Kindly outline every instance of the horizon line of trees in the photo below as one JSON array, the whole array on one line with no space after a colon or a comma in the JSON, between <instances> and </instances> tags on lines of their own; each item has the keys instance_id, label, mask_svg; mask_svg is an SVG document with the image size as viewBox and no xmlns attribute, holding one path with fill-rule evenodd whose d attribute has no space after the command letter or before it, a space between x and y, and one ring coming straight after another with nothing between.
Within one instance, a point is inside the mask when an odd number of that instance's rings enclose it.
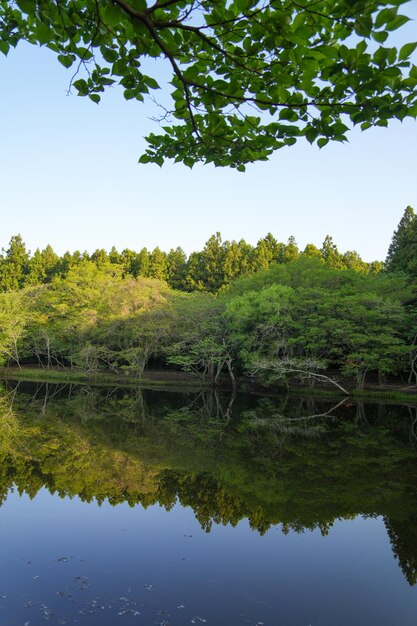
<instances>
[{"instance_id":1,"label":"horizon line of trees","mask_svg":"<svg viewBox=\"0 0 417 626\"><path fill-rule=\"evenodd\" d=\"M43 250L37 248L33 254L28 251L21 235L12 236L7 249L3 248L0 257L0 292L14 291L30 286L51 283L55 277L65 278L71 269L86 261L94 262L99 269L109 263L122 269L122 277L136 277L152 278L165 281L172 289L190 292L196 291L216 293L225 289L232 281L240 276L267 269L274 263L286 264L302 256L317 259L334 269L351 270L364 274L376 274L383 270L384 265L382 261L364 262L356 251L340 253L331 236L327 235L320 248L310 243L301 251L292 235L287 243L279 242L270 232L253 246L244 240L236 241L222 241L221 233L217 232L209 238L202 250L193 252L187 257L181 246L164 253L158 246L151 251L144 247L139 252L127 248L120 252L114 247L108 252L104 249L97 249L91 254L86 251L65 252L62 256L57 255L49 243Z\"/></svg>"},{"instance_id":2,"label":"horizon line of trees","mask_svg":"<svg viewBox=\"0 0 417 626\"><path fill-rule=\"evenodd\" d=\"M200 271L205 273L205 280L195 285L193 293L172 288L165 279L130 275L124 266L108 259L82 259L68 268L65 274L55 274L45 283L29 284L0 292L0 365L37 363L41 368L61 367L80 368L93 374L101 370L126 373L139 380L148 366L171 367L196 373L206 382L216 386L226 374L234 385L237 376L252 376L264 384L287 385L291 379L302 380L311 385L324 380L338 385L340 390L347 392L337 381L339 375L356 380L357 389L363 388L367 377L371 374L382 382L384 377L393 375L413 385L417 384L417 264L417 218L408 206L390 245L385 271L374 273L334 266L320 255L297 254L284 260L272 259L267 267L242 273L226 283L215 252L225 252L220 237L214 236L205 249ZM2 271L12 272L12 257L4 261Z\"/></svg>"}]
</instances>

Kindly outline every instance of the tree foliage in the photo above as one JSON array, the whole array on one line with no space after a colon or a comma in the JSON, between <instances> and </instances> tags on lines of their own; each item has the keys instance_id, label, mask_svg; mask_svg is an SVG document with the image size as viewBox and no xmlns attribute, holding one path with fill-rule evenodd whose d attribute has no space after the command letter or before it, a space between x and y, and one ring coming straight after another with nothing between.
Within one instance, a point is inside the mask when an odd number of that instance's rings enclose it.
<instances>
[{"instance_id":1,"label":"tree foliage","mask_svg":"<svg viewBox=\"0 0 417 626\"><path fill-rule=\"evenodd\" d=\"M294 144L301 136L323 148L330 140L345 141L347 132L354 124L366 129L373 125L386 126L389 119L417 115L417 67L409 60L417 44L406 42L398 49L390 45L389 35L410 19L399 11L407 0L306 0L98 0L0 0L0 50L5 54L22 40L52 49L61 64L72 71L71 85L77 93L99 103L102 92L112 85L120 84L126 98L142 101L146 95L164 87L159 103L162 108L163 132L147 136L148 148L139 161L159 163L170 158L190 166L199 161L244 169L246 163L267 159L277 149ZM159 71L146 61L147 57L164 59L170 74L170 87L165 89Z\"/></svg>"},{"instance_id":2,"label":"tree foliage","mask_svg":"<svg viewBox=\"0 0 417 626\"><path fill-rule=\"evenodd\" d=\"M382 264L377 261L370 263L365 263L355 251L349 251L344 254L338 252L336 245L332 243L332 255L327 254L327 242L333 240L328 235L320 250L309 243L303 253L300 252L294 238L290 237L287 244L279 242L270 232L253 246L245 241L223 241L220 233L218 232L209 238L202 250L193 252L188 257L180 247L164 252L158 246L153 251L142 248L139 252L126 248L120 253L113 246L108 254L105 249L97 249L91 254L79 251L67 252L60 258L48 244L44 250L37 249L33 255L28 252L20 235L13 236L10 241L9 248L0 255L0 291L16 290L23 287L51 283L56 276L63 278L70 274L71 270L91 261L99 270L107 268L111 273L111 267L125 279L143 277L166 281L171 288L186 291L196 291L216 293L224 291L232 281L240 276L253 273L263 269L268 269L273 262L288 263L301 255L320 259L328 266L343 269L351 269L363 273L376 273L382 269Z\"/></svg>"},{"instance_id":3,"label":"tree foliage","mask_svg":"<svg viewBox=\"0 0 417 626\"><path fill-rule=\"evenodd\" d=\"M402 272L417 278L417 218L412 207L408 206L405 210L396 230L393 235L386 259L386 267L389 272Z\"/></svg>"},{"instance_id":4,"label":"tree foliage","mask_svg":"<svg viewBox=\"0 0 417 626\"><path fill-rule=\"evenodd\" d=\"M327 370L356 379L356 387L362 388L367 376L405 375L413 383L416 369L416 312L409 303L412 290L405 276L385 274L368 275L348 270L333 269L319 259L301 256L291 262L271 265L269 269L239 278L218 294L181 292L170 289L164 281L141 277L124 277L122 268L108 261L99 267L92 261L83 261L69 270L65 277L56 276L51 283L0 294L0 356L6 365L37 364L41 367L76 367L93 374L101 371L125 372L133 378L141 378L149 364L193 372L207 384L218 385L227 376L234 386L236 375L254 375L263 383L288 385L291 380L307 380L309 384L325 379Z\"/></svg>"},{"instance_id":5,"label":"tree foliage","mask_svg":"<svg viewBox=\"0 0 417 626\"><path fill-rule=\"evenodd\" d=\"M78 367L90 373L106 370L128 373L132 377L141 378L149 365L183 369L199 376L207 384L218 385L227 375L234 386L238 375L253 375L264 384L288 384L294 379L312 384L333 378L341 375L356 380L357 388L363 388L367 377L399 376L412 385L417 379L415 282L409 275L416 248L408 234L416 219L409 207L393 239L389 255L394 259L406 251L406 270L394 270L390 260L387 273L363 262L355 252L340 254L331 237L326 237L321 249L310 244L301 252L292 236L285 245L269 234L254 247L243 241L223 242L220 233L213 235L201 251L192 253L188 259L180 248L169 252L125 249L120 253L113 247L109 254L100 248L91 254L77 252L57 257L50 246L30 256L20 236L13 237L0 262L0 358L3 364L18 365L35 362L42 367Z\"/></svg>"},{"instance_id":6,"label":"tree foliage","mask_svg":"<svg viewBox=\"0 0 417 626\"><path fill-rule=\"evenodd\" d=\"M404 280L383 275L376 277L330 268L318 260L305 257L286 265L274 265L266 272L240 279L232 286L227 307L231 326L238 336L238 361L247 371L259 374L264 382L280 379L284 383L292 378L308 378L311 384L316 380L314 373L327 367L355 377L358 388L362 388L367 374L371 371L381 376L407 369L407 357L411 349L407 335L415 325L416 315L408 312L405 302L411 293Z\"/></svg>"}]
</instances>

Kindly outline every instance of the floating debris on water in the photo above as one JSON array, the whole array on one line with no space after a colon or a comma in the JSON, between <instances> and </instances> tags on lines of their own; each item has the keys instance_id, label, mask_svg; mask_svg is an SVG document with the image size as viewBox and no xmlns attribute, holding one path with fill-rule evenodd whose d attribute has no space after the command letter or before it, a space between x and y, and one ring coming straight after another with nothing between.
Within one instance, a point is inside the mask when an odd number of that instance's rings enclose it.
<instances>
[{"instance_id":1,"label":"floating debris on water","mask_svg":"<svg viewBox=\"0 0 417 626\"><path fill-rule=\"evenodd\" d=\"M168 613L169 612L163 609L159 609L161 610L158 610L157 615L160 616L165 616L170 617L170 614Z\"/></svg>"},{"instance_id":2,"label":"floating debris on water","mask_svg":"<svg viewBox=\"0 0 417 626\"><path fill-rule=\"evenodd\" d=\"M170 626L172 622L170 612L164 608L147 606L140 596L140 591L130 587L124 590L124 595L115 595L107 593L90 597L87 591L92 584L87 576L81 574L73 577L69 576L69 584L55 591L56 602L63 602L59 606L67 608L59 611L58 604L53 606L26 599L22 604L27 609L32 609L32 615L36 608L38 612L38 617L24 623L22 621L23 626L37 626L46 621L50 624L65 625L88 622L91 615L91 623L101 623L100 614L107 614L119 617L128 622L130 618L136 619L142 617L136 623L142 623L143 618L149 626ZM198 615L193 615L188 623L198 625L205 624L208 620ZM74 557L68 556L61 556L54 559L57 563L67 562ZM151 592L157 591L152 583L143 584L146 591ZM182 603L173 606L175 610L184 610L187 606ZM32 580L39 580L43 576L35 575ZM76 605L69 613L68 607L72 604ZM0 595L0 599L6 599L7 595ZM149 613L150 609L154 614L153 620ZM264 626L261 622L255 626ZM77 620L76 615L83 616Z\"/></svg>"},{"instance_id":3,"label":"floating debris on water","mask_svg":"<svg viewBox=\"0 0 417 626\"><path fill-rule=\"evenodd\" d=\"M76 576L74 579L74 581L76 581L79 589L85 589L89 587L89 582L88 577L82 576Z\"/></svg>"},{"instance_id":4,"label":"floating debris on water","mask_svg":"<svg viewBox=\"0 0 417 626\"><path fill-rule=\"evenodd\" d=\"M42 619L46 621L48 621L49 620L51 616L55 615L55 612L45 604L41 604L40 606L40 610L43 616Z\"/></svg>"}]
</instances>

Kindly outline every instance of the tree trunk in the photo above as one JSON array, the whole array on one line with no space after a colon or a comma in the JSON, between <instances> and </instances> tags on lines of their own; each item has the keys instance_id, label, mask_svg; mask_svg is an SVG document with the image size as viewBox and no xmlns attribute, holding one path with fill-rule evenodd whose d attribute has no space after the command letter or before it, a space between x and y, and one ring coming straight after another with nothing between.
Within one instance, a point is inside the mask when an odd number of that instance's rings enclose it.
<instances>
[{"instance_id":1,"label":"tree trunk","mask_svg":"<svg viewBox=\"0 0 417 626\"><path fill-rule=\"evenodd\" d=\"M366 377L367 371L366 369L362 371L358 371L356 376L357 382L357 386L358 390L363 390L364 388L365 379Z\"/></svg>"},{"instance_id":2,"label":"tree trunk","mask_svg":"<svg viewBox=\"0 0 417 626\"><path fill-rule=\"evenodd\" d=\"M414 384L417 385L417 350L415 350L410 353L410 371L408 381L409 385L410 384L412 383L414 378Z\"/></svg>"},{"instance_id":3,"label":"tree trunk","mask_svg":"<svg viewBox=\"0 0 417 626\"><path fill-rule=\"evenodd\" d=\"M45 336L46 347L47 351L47 369L49 370L51 367L51 360L50 347L50 343L49 336Z\"/></svg>"},{"instance_id":4,"label":"tree trunk","mask_svg":"<svg viewBox=\"0 0 417 626\"><path fill-rule=\"evenodd\" d=\"M14 359L16 362L20 370L22 369L20 364L19 351L18 353L17 340L15 339L13 340L14 346L14 350L15 354Z\"/></svg>"},{"instance_id":5,"label":"tree trunk","mask_svg":"<svg viewBox=\"0 0 417 626\"><path fill-rule=\"evenodd\" d=\"M236 380L233 372L232 365L232 360L233 359L229 358L225 361L228 371L231 381L232 385L235 390L236 387Z\"/></svg>"}]
</instances>

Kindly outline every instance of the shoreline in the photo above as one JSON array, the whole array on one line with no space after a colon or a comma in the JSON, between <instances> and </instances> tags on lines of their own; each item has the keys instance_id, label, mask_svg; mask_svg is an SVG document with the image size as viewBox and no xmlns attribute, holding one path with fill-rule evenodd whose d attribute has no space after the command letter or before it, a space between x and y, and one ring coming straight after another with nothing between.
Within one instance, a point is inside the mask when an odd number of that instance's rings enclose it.
<instances>
[{"instance_id":1,"label":"shoreline","mask_svg":"<svg viewBox=\"0 0 417 626\"><path fill-rule=\"evenodd\" d=\"M14 368L0 368L0 379L7 380L60 384L58 383L132 388L136 387L165 389L169 390L178 389L185 391L211 389L212 385L199 379L197 375L185 372L166 370L148 370L145 376L140 379L131 378L117 373L103 372L92 374L79 370L48 369L32 367L23 367L22 369ZM237 387L235 391L273 397L285 393L327 399L338 399L343 398L360 401L393 400L410 402L417 405L417 387L391 384L387 384L381 387L371 384L363 390L352 389L348 396L337 391L330 385L310 388L300 385L293 385L286 389L261 386L248 378L239 378L237 382ZM232 389L230 385L225 383L216 388L220 390Z\"/></svg>"}]
</instances>

